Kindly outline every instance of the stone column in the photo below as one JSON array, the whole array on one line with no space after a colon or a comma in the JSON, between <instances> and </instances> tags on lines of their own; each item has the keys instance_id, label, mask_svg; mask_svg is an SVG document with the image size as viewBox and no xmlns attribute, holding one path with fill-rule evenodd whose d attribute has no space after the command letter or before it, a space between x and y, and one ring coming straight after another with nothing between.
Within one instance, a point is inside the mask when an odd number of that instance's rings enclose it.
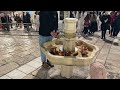
<instances>
[{"instance_id":1,"label":"stone column","mask_svg":"<svg viewBox=\"0 0 120 90\"><path fill-rule=\"evenodd\" d=\"M65 18L64 21L65 26L64 27L64 32L65 36L64 37L63 48L64 52L74 52L75 50L75 46L76 32L76 24L78 20L75 18ZM61 68L61 73L62 77L70 78L72 75L73 70L73 66L68 66L62 65Z\"/></svg>"},{"instance_id":2,"label":"stone column","mask_svg":"<svg viewBox=\"0 0 120 90\"><path fill-rule=\"evenodd\" d=\"M67 18L71 17L70 16L70 11L64 11L64 19Z\"/></svg>"},{"instance_id":3,"label":"stone column","mask_svg":"<svg viewBox=\"0 0 120 90\"><path fill-rule=\"evenodd\" d=\"M57 11L58 15L58 20L60 20L60 11Z\"/></svg>"},{"instance_id":4,"label":"stone column","mask_svg":"<svg viewBox=\"0 0 120 90\"><path fill-rule=\"evenodd\" d=\"M31 18L33 23L35 23L35 17L34 19L35 11L32 11L32 15Z\"/></svg>"}]
</instances>

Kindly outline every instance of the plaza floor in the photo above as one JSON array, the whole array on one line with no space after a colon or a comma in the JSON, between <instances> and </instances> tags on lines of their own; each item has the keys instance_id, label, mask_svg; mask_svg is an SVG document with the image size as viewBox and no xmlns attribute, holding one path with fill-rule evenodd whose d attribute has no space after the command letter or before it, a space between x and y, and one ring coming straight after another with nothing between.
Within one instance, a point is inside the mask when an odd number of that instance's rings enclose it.
<instances>
[{"instance_id":1,"label":"plaza floor","mask_svg":"<svg viewBox=\"0 0 120 90\"><path fill-rule=\"evenodd\" d=\"M0 31L0 79L42 79L51 78L46 75L52 73L50 72L55 72L55 74L56 74L60 73L56 69L60 68L59 64L54 66L56 67L50 70L46 70L42 68L41 67L40 52L39 45L38 32L35 32L34 30L29 33L27 33L23 30L18 29L16 30L11 30L10 32L6 32ZM89 36L85 38L81 35L79 34L78 36L80 40L83 40L98 46L100 50L99 51L96 56L95 56L93 61L98 61L104 64L105 67L108 72L108 79L120 79L120 57L119 59L120 53L120 33L117 38L119 41L116 42L118 43L113 43L117 40L109 36L108 31L107 33L107 39L108 40L104 41L100 38L101 32L99 31L100 32L96 32L94 36ZM75 79L87 78L87 74L89 73L89 70L84 68L84 69L78 67L74 67L74 75L77 71L81 71L78 76L79 77L73 77L73 79L77 78ZM83 72L87 73L85 77L83 73ZM78 23L82 24L82 20ZM62 77L55 77L59 79ZM82 27L83 26L80 26L80 30ZM80 78L79 76L80 74Z\"/></svg>"}]
</instances>

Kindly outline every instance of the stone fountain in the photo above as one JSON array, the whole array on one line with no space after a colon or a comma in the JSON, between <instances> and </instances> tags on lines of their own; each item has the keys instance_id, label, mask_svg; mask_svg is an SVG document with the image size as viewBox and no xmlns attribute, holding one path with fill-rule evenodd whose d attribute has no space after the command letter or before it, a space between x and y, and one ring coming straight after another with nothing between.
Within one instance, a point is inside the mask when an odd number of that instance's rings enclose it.
<instances>
[{"instance_id":1,"label":"stone fountain","mask_svg":"<svg viewBox=\"0 0 120 90\"><path fill-rule=\"evenodd\" d=\"M41 46L41 48L43 52L46 56L49 61L52 61L50 62L57 65L61 65L61 71L60 73L62 77L69 78L72 76L73 70L73 66L89 66L91 64L96 53L98 52L99 48L96 46L81 40L77 39L76 38L76 24L78 20L75 18L65 18L64 21L64 37L62 38L58 38L46 43L45 42L42 48Z\"/></svg>"}]
</instances>

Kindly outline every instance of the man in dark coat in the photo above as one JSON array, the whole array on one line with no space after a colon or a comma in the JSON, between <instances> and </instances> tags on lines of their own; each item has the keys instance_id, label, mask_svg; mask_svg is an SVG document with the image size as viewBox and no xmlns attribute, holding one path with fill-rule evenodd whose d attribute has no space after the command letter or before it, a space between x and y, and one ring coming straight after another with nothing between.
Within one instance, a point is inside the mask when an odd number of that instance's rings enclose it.
<instances>
[{"instance_id":1,"label":"man in dark coat","mask_svg":"<svg viewBox=\"0 0 120 90\"><path fill-rule=\"evenodd\" d=\"M3 29L9 31L10 30L9 25L10 24L8 24L10 20L8 15L6 14L3 15L5 16L1 17L2 24L3 22L4 24L3 25Z\"/></svg>"},{"instance_id":2,"label":"man in dark coat","mask_svg":"<svg viewBox=\"0 0 120 90\"><path fill-rule=\"evenodd\" d=\"M101 25L101 29L102 31L101 35L101 39L105 39L104 40L106 39L105 34L106 36L106 31L109 30L110 30L110 14L109 16L107 12L104 12L102 16L100 18L101 23L102 21Z\"/></svg>"},{"instance_id":3,"label":"man in dark coat","mask_svg":"<svg viewBox=\"0 0 120 90\"><path fill-rule=\"evenodd\" d=\"M116 37L118 34L120 30L120 12L118 12L117 15L116 19L115 17L114 26L113 37Z\"/></svg>"},{"instance_id":4,"label":"man in dark coat","mask_svg":"<svg viewBox=\"0 0 120 90\"><path fill-rule=\"evenodd\" d=\"M22 19L23 23L25 29L26 27L26 23L25 25L26 21L25 16L25 12L23 12L23 17Z\"/></svg>"},{"instance_id":5,"label":"man in dark coat","mask_svg":"<svg viewBox=\"0 0 120 90\"><path fill-rule=\"evenodd\" d=\"M31 18L31 17L29 13L30 12L26 12L25 19L26 24L25 28L26 26L28 33L30 31L29 27L30 25L32 29Z\"/></svg>"},{"instance_id":6,"label":"man in dark coat","mask_svg":"<svg viewBox=\"0 0 120 90\"><path fill-rule=\"evenodd\" d=\"M41 47L42 47L44 43L52 40L52 38L57 36L57 33L54 32L57 32L58 28L58 16L57 11L40 11L39 13L40 17L39 21L40 20L39 35L39 42ZM41 52L41 57L42 65L43 67L49 69L47 68L54 67L54 65L53 65L48 61L50 60L46 60L46 56L44 55L42 51Z\"/></svg>"}]
</instances>

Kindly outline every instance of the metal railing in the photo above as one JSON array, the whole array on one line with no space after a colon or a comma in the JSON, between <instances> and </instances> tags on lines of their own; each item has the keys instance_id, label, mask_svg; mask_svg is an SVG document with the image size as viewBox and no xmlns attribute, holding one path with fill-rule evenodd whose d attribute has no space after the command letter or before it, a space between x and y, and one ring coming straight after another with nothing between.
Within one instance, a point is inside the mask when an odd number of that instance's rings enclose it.
<instances>
[{"instance_id":1,"label":"metal railing","mask_svg":"<svg viewBox=\"0 0 120 90\"><path fill-rule=\"evenodd\" d=\"M35 23L0 23L1 24L37 24Z\"/></svg>"},{"instance_id":2,"label":"metal railing","mask_svg":"<svg viewBox=\"0 0 120 90\"><path fill-rule=\"evenodd\" d=\"M29 25L30 26L36 25L36 23L0 23L0 25L3 25L3 28L1 29L5 29L6 28L9 32L10 30L10 26L13 25L19 26L23 25L25 29L26 27L27 31L30 31Z\"/></svg>"}]
</instances>

